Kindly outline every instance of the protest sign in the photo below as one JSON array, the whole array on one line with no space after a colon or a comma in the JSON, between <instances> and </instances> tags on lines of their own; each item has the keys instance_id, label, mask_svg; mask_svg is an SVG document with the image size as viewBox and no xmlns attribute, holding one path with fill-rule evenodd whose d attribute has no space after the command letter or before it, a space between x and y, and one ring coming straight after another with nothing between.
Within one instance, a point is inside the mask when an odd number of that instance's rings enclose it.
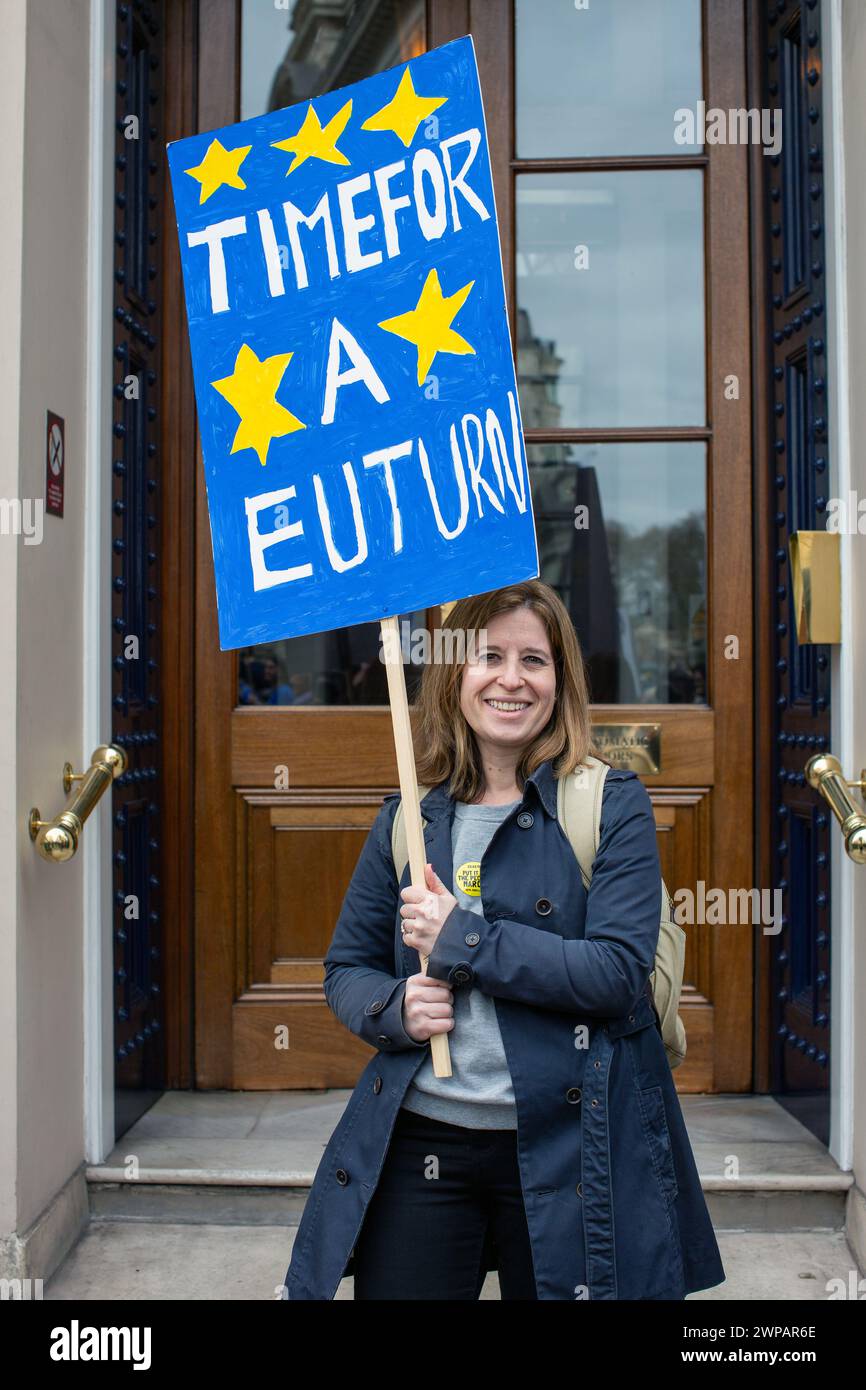
<instances>
[{"instance_id":1,"label":"protest sign","mask_svg":"<svg viewBox=\"0 0 866 1390\"><path fill-rule=\"evenodd\" d=\"M168 154L177 217L213 546L221 648L230 648L374 620L501 586L538 573L535 534L510 343L485 125L472 40L466 37L353 85L304 103L170 144Z\"/></svg>"},{"instance_id":2,"label":"protest sign","mask_svg":"<svg viewBox=\"0 0 866 1390\"><path fill-rule=\"evenodd\" d=\"M168 156L176 211L212 538L221 648L226 649L361 623L497 588L538 574L538 557L507 314L486 130L473 42L469 36L319 98L169 144ZM396 618L383 625L401 785L406 806L412 882L423 886L423 847ZM435 1053L447 1057L447 1037L438 1036Z\"/></svg>"}]
</instances>

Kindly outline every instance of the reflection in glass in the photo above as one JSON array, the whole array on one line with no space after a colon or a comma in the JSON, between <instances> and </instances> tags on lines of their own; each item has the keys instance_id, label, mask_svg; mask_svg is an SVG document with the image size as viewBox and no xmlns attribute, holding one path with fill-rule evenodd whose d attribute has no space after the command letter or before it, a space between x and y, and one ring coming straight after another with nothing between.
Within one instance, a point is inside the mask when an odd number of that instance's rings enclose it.
<instances>
[{"instance_id":1,"label":"reflection in glass","mask_svg":"<svg viewBox=\"0 0 866 1390\"><path fill-rule=\"evenodd\" d=\"M540 4L538 0L515 0L516 138L517 158L674 154L693 153L701 147L676 143L676 112L683 107L694 111L701 94L701 0L666 0L649 6L637 0L603 0L580 9L564 0L558 4Z\"/></svg>"},{"instance_id":2,"label":"reflection in glass","mask_svg":"<svg viewBox=\"0 0 866 1390\"><path fill-rule=\"evenodd\" d=\"M346 628L254 646L240 650L238 704L250 706L273 705L359 705L388 703L386 671L381 656L380 628L378 623L368 623ZM426 610L401 615L401 639L405 631L404 669L409 699L413 698L421 678L423 647L415 634L426 627Z\"/></svg>"},{"instance_id":3,"label":"reflection in glass","mask_svg":"<svg viewBox=\"0 0 866 1390\"><path fill-rule=\"evenodd\" d=\"M517 179L516 259L518 376L524 428L703 425L706 421L702 170L521 174Z\"/></svg>"},{"instance_id":4,"label":"reflection in glass","mask_svg":"<svg viewBox=\"0 0 866 1390\"><path fill-rule=\"evenodd\" d=\"M591 694L594 703L708 703L706 684L706 445L697 442L530 445L528 455L542 579L557 590L571 613L587 664Z\"/></svg>"},{"instance_id":5,"label":"reflection in glass","mask_svg":"<svg viewBox=\"0 0 866 1390\"><path fill-rule=\"evenodd\" d=\"M340 3L318 4L303 0L277 7L272 0L243 0L241 40L241 120L292 104L358 80L425 52L425 0L368 0L364 4ZM239 705L322 705L387 704L388 698L385 667L380 658L380 624L372 623L250 647L239 652ZM405 665L408 699L412 700L423 668L409 661ZM425 612L402 615L414 629L425 627Z\"/></svg>"},{"instance_id":6,"label":"reflection in glass","mask_svg":"<svg viewBox=\"0 0 866 1390\"><path fill-rule=\"evenodd\" d=\"M425 52L425 0L368 0L364 3L312 3L302 0L276 6L273 0L243 0L241 43L241 120L296 103L364 78Z\"/></svg>"}]
</instances>

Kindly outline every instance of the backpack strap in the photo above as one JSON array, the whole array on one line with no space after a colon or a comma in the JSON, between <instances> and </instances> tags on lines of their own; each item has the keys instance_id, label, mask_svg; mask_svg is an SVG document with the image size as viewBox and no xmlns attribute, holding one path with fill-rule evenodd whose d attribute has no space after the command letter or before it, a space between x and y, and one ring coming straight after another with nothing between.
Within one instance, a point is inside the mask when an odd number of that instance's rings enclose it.
<instances>
[{"instance_id":1,"label":"backpack strap","mask_svg":"<svg viewBox=\"0 0 866 1390\"><path fill-rule=\"evenodd\" d=\"M662 1036L670 1065L674 1069L686 1056L686 1034L678 1010L684 971L686 932L673 920L671 896L662 877L661 889L660 931L654 965L646 985L646 992L655 1010L658 1029ZM590 755L576 772L558 779L557 798L557 815L578 861L585 886L588 890L600 836L601 806L607 766Z\"/></svg>"},{"instance_id":2,"label":"backpack strap","mask_svg":"<svg viewBox=\"0 0 866 1390\"><path fill-rule=\"evenodd\" d=\"M585 888L588 892L600 838L600 827L604 789L609 765L592 755L588 755L573 773L559 777L557 789L557 815L561 826L571 845L579 866ZM646 982L645 991L652 1003L653 978Z\"/></svg>"},{"instance_id":3,"label":"backpack strap","mask_svg":"<svg viewBox=\"0 0 866 1390\"><path fill-rule=\"evenodd\" d=\"M592 755L587 755L585 760L574 772L557 778L557 818L571 845L579 865L585 888L589 888L593 864L599 843L602 802L608 765Z\"/></svg>"},{"instance_id":4,"label":"backpack strap","mask_svg":"<svg viewBox=\"0 0 866 1390\"><path fill-rule=\"evenodd\" d=\"M409 858L402 797L398 802L392 825L391 838L392 854L397 880L399 884ZM432 788L420 784L418 787L419 803ZM422 816L422 827L428 823Z\"/></svg>"}]
</instances>

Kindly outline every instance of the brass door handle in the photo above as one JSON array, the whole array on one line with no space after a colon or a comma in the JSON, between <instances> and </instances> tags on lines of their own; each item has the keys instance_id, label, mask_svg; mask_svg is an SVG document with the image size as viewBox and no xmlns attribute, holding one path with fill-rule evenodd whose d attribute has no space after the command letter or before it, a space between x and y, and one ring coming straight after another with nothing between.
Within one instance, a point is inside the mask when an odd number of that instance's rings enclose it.
<instances>
[{"instance_id":1,"label":"brass door handle","mask_svg":"<svg viewBox=\"0 0 866 1390\"><path fill-rule=\"evenodd\" d=\"M101 745L93 751L90 768L85 773L74 773L69 762L64 764L62 781L64 792L68 795L74 783L81 783L72 801L53 821L42 821L37 807L32 808L29 817L29 833L40 855L50 862L65 862L72 858L76 852L83 824L113 780L127 769L128 759L124 750L114 745Z\"/></svg>"},{"instance_id":2,"label":"brass door handle","mask_svg":"<svg viewBox=\"0 0 866 1390\"><path fill-rule=\"evenodd\" d=\"M807 782L824 796L839 821L845 841L846 853L858 864L866 863L866 814L856 803L848 791L848 787L866 788L866 768L862 771L860 781L846 781L839 760L828 754L820 754L811 757L804 768Z\"/></svg>"}]
</instances>

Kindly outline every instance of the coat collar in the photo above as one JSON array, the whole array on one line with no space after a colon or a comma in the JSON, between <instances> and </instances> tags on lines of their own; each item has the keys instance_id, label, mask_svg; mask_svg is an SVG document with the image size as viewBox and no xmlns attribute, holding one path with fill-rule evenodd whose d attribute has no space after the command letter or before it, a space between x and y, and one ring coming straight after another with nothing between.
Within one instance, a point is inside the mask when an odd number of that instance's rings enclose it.
<instances>
[{"instance_id":1,"label":"coat collar","mask_svg":"<svg viewBox=\"0 0 866 1390\"><path fill-rule=\"evenodd\" d=\"M557 780L553 770L552 760L544 761L527 779L524 791L524 800L529 796L535 795L552 820L557 818ZM420 805L423 817L430 822L451 811L453 800L449 794L446 781L433 789L421 800Z\"/></svg>"}]
</instances>

